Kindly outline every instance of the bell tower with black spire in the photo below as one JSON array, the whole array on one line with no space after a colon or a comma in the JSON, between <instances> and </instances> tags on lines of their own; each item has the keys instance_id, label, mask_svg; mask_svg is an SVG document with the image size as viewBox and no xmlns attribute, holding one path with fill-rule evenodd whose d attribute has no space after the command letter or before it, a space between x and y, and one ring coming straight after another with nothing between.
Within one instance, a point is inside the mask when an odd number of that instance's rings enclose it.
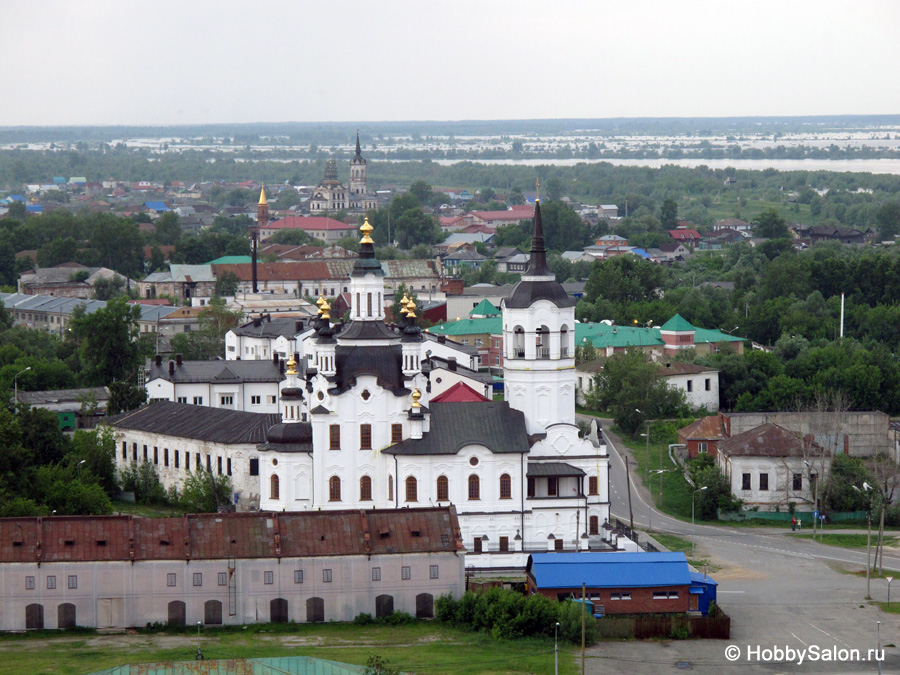
<instances>
[{"instance_id":1,"label":"bell tower with black spire","mask_svg":"<svg viewBox=\"0 0 900 675\"><path fill-rule=\"evenodd\" d=\"M358 130L357 132L356 139L355 157L351 160L350 173L350 195L362 195L366 193L367 189L367 162L361 155L361 149Z\"/></svg>"}]
</instances>

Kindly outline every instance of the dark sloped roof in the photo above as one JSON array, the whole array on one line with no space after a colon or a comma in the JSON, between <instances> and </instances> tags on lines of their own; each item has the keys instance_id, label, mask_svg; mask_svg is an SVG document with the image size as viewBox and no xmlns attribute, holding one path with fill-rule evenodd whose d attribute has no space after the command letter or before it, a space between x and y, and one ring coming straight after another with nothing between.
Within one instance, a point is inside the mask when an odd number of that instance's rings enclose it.
<instances>
[{"instance_id":1,"label":"dark sloped roof","mask_svg":"<svg viewBox=\"0 0 900 675\"><path fill-rule=\"evenodd\" d=\"M456 454L463 446L475 444L483 445L495 453L528 453L530 448L523 413L510 408L507 402L451 402L431 404L431 431L421 439L407 439L383 451L387 453L401 455L433 455Z\"/></svg>"},{"instance_id":2,"label":"dark sloped roof","mask_svg":"<svg viewBox=\"0 0 900 675\"><path fill-rule=\"evenodd\" d=\"M282 452L301 452L312 453L313 449L311 424L307 422L281 422L269 428L266 436L267 442L258 446L258 450L263 451L271 450Z\"/></svg>"},{"instance_id":3,"label":"dark sloped roof","mask_svg":"<svg viewBox=\"0 0 900 675\"><path fill-rule=\"evenodd\" d=\"M176 365L174 373L170 374L167 361L158 366L150 359L147 366L147 381L158 378L175 383L204 382L232 383L249 382L280 382L285 378L279 365L270 360L194 361L183 361L181 366Z\"/></svg>"},{"instance_id":4,"label":"dark sloped roof","mask_svg":"<svg viewBox=\"0 0 900 675\"><path fill-rule=\"evenodd\" d=\"M106 418L104 424L111 427L149 432L228 444L265 442L267 430L280 421L280 414L246 412L164 401L160 401L136 410Z\"/></svg>"},{"instance_id":5,"label":"dark sloped roof","mask_svg":"<svg viewBox=\"0 0 900 675\"><path fill-rule=\"evenodd\" d=\"M336 336L340 339L395 339L400 337L400 334L394 331L382 321L352 321L341 330Z\"/></svg>"},{"instance_id":6,"label":"dark sloped roof","mask_svg":"<svg viewBox=\"0 0 900 675\"><path fill-rule=\"evenodd\" d=\"M335 384L330 393L339 394L351 388L360 375L371 375L376 377L379 385L397 395L408 393L404 385L404 377L402 373L402 349L399 345L391 346L340 346L336 346L336 375L329 380Z\"/></svg>"},{"instance_id":7,"label":"dark sloped roof","mask_svg":"<svg viewBox=\"0 0 900 675\"><path fill-rule=\"evenodd\" d=\"M267 317L263 319L256 319L231 330L235 335L239 336L274 339L280 337L286 337L291 338L308 327L306 321L301 319L280 317Z\"/></svg>"},{"instance_id":8,"label":"dark sloped roof","mask_svg":"<svg viewBox=\"0 0 900 675\"><path fill-rule=\"evenodd\" d=\"M584 476L586 472L569 464L560 462L529 462L527 469L527 477L538 476Z\"/></svg>"},{"instance_id":9,"label":"dark sloped roof","mask_svg":"<svg viewBox=\"0 0 900 675\"><path fill-rule=\"evenodd\" d=\"M194 514L176 518L143 518L128 516L81 516L42 518L0 518L0 562L106 561L299 557L396 553L423 553L462 550L458 537L459 523L453 506L424 509L271 513Z\"/></svg>"},{"instance_id":10,"label":"dark sloped roof","mask_svg":"<svg viewBox=\"0 0 900 675\"><path fill-rule=\"evenodd\" d=\"M576 300L567 294L561 284L554 279L538 281L520 281L514 288L512 294L505 300L505 306L509 308L526 308L539 300L548 300L560 308L575 306Z\"/></svg>"},{"instance_id":11,"label":"dark sloped roof","mask_svg":"<svg viewBox=\"0 0 900 675\"><path fill-rule=\"evenodd\" d=\"M782 427L772 423L766 423L725 440L718 443L718 452L730 456L771 457L803 457L807 454L817 454L822 448L811 441L807 441L788 431Z\"/></svg>"}]
</instances>

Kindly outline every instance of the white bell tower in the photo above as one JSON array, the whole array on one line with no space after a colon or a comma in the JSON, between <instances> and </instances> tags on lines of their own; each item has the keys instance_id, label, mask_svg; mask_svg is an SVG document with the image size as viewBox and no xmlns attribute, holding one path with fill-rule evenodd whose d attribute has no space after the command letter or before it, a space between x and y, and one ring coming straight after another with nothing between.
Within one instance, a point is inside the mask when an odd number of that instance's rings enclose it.
<instances>
[{"instance_id":1,"label":"white bell tower","mask_svg":"<svg viewBox=\"0 0 900 675\"><path fill-rule=\"evenodd\" d=\"M574 350L575 300L566 293L547 266L539 199L536 201L530 266L509 297L504 300L502 311L503 322L505 399L511 407L524 412L528 434L544 433L548 425L558 423L575 424L575 375Z\"/></svg>"}]
</instances>

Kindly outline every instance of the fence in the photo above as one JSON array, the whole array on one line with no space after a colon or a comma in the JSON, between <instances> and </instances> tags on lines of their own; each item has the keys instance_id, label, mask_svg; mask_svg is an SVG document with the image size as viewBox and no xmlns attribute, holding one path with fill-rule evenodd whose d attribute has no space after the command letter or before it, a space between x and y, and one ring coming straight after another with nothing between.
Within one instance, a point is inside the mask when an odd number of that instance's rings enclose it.
<instances>
[{"instance_id":1,"label":"fence","mask_svg":"<svg viewBox=\"0 0 900 675\"><path fill-rule=\"evenodd\" d=\"M778 524L790 525L792 518L796 518L806 525L812 526L813 514L807 511L791 513L787 511L776 512L762 511L739 511L737 512L720 512L717 518L721 521L765 520L772 521L773 525ZM866 518L866 511L852 511L850 512L826 512L826 522L832 523L849 522L864 522Z\"/></svg>"},{"instance_id":2,"label":"fence","mask_svg":"<svg viewBox=\"0 0 900 675\"><path fill-rule=\"evenodd\" d=\"M730 639L730 618L719 609L716 617L673 616L669 617L649 616L624 617L606 616L597 620L597 624L599 636L604 639L627 639L672 638L677 637L711 639Z\"/></svg>"}]
</instances>

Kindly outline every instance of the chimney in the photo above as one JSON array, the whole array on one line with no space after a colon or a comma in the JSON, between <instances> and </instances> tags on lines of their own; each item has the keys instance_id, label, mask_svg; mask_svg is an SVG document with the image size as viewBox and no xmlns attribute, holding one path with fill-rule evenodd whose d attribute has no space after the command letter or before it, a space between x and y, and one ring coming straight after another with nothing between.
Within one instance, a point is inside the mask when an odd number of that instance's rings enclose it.
<instances>
[{"instance_id":1,"label":"chimney","mask_svg":"<svg viewBox=\"0 0 900 675\"><path fill-rule=\"evenodd\" d=\"M455 372L457 369L457 359L454 357L449 357L447 361L449 370Z\"/></svg>"},{"instance_id":2,"label":"chimney","mask_svg":"<svg viewBox=\"0 0 900 675\"><path fill-rule=\"evenodd\" d=\"M303 321L301 320L296 320L295 323L295 332L300 333L303 329Z\"/></svg>"},{"instance_id":3,"label":"chimney","mask_svg":"<svg viewBox=\"0 0 900 675\"><path fill-rule=\"evenodd\" d=\"M267 313L266 315L266 319L268 323L271 323L271 314Z\"/></svg>"},{"instance_id":4,"label":"chimney","mask_svg":"<svg viewBox=\"0 0 900 675\"><path fill-rule=\"evenodd\" d=\"M182 355L183 354L180 353L176 354L176 363L178 367L182 366Z\"/></svg>"},{"instance_id":5,"label":"chimney","mask_svg":"<svg viewBox=\"0 0 900 675\"><path fill-rule=\"evenodd\" d=\"M171 360L169 360L168 365L169 375L173 375L175 371L175 362Z\"/></svg>"},{"instance_id":6,"label":"chimney","mask_svg":"<svg viewBox=\"0 0 900 675\"><path fill-rule=\"evenodd\" d=\"M155 366L157 367L161 367L162 355L160 354L156 354L155 359Z\"/></svg>"}]
</instances>

